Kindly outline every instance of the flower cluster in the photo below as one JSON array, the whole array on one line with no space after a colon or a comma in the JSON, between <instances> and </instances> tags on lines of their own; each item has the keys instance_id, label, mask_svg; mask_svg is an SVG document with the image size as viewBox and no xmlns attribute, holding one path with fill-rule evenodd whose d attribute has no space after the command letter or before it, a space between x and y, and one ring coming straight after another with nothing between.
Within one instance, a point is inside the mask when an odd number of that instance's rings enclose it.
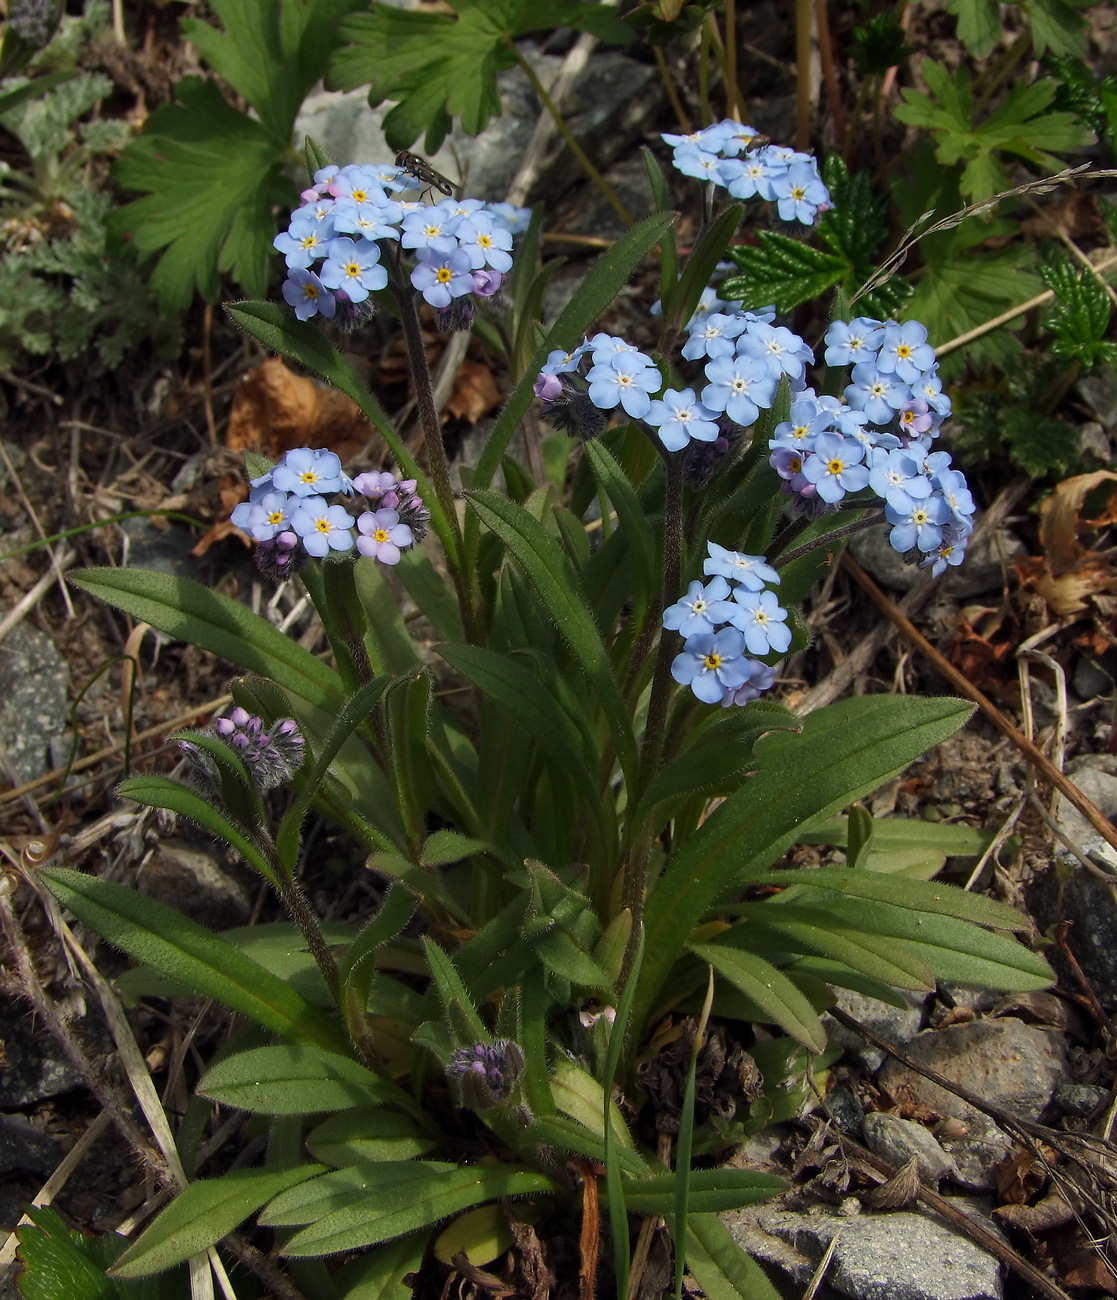
<instances>
[{"instance_id":1,"label":"flower cluster","mask_svg":"<svg viewBox=\"0 0 1117 1300\"><path fill-rule=\"evenodd\" d=\"M254 786L261 793L285 785L302 764L305 752L305 741L295 720L288 718L278 719L270 730L265 729L264 720L238 706L226 717L217 719L209 729L211 734L225 741L242 761ZM211 755L200 746L186 739L178 741L183 753L210 782L218 781L218 769Z\"/></svg>"},{"instance_id":2,"label":"flower cluster","mask_svg":"<svg viewBox=\"0 0 1117 1300\"><path fill-rule=\"evenodd\" d=\"M753 656L785 653L791 642L791 630L787 624L787 613L769 587L780 584L779 575L763 558L728 550L710 541L703 569L709 582L693 581L684 597L663 612L663 626L684 636L684 649L673 661L671 671L676 682L690 687L699 701L726 706L747 704L773 685L776 670Z\"/></svg>"},{"instance_id":3,"label":"flower cluster","mask_svg":"<svg viewBox=\"0 0 1117 1300\"><path fill-rule=\"evenodd\" d=\"M414 258L410 281L437 313L440 329L464 329L472 322L476 297L487 298L499 291L504 274L511 269L513 236L525 228L530 212L509 204L447 199L431 205L414 199L417 182L406 170L394 165L353 165L341 167L331 165L314 172L314 184L301 194L302 205L293 212L288 229L276 237L273 244L285 257L289 273L282 293L301 321L319 315L350 329L371 314L370 295L389 284L380 241L394 241Z\"/></svg>"},{"instance_id":4,"label":"flower cluster","mask_svg":"<svg viewBox=\"0 0 1117 1300\"><path fill-rule=\"evenodd\" d=\"M950 453L932 450L932 443L951 408L937 372L934 350L921 323L859 319L831 324L825 337L825 360L831 368L852 367L844 402L804 388L794 394L789 420L776 426L769 444L771 464L799 505L818 511L837 505L849 494L868 489L884 502L890 543L895 550L938 576L949 566L960 565L973 525L974 504L963 475L950 467Z\"/></svg>"},{"instance_id":5,"label":"flower cluster","mask_svg":"<svg viewBox=\"0 0 1117 1300\"><path fill-rule=\"evenodd\" d=\"M673 147L673 165L684 174L725 188L733 198L744 200L755 197L776 203L781 220L813 224L817 215L830 207L829 194L819 175L816 161L812 156L787 147L770 144L752 127L727 118L719 123L686 135L663 134L661 138Z\"/></svg>"},{"instance_id":6,"label":"flower cluster","mask_svg":"<svg viewBox=\"0 0 1117 1300\"><path fill-rule=\"evenodd\" d=\"M503 1039L497 1039L490 1043L477 1043L453 1049L445 1068L447 1076L457 1083L462 1097L462 1104L475 1109L488 1109L508 1101L523 1072L525 1063L522 1051L514 1041Z\"/></svg>"},{"instance_id":7,"label":"flower cluster","mask_svg":"<svg viewBox=\"0 0 1117 1300\"><path fill-rule=\"evenodd\" d=\"M288 577L308 555L317 558L353 551L390 565L398 563L401 552L422 539L428 529L430 516L412 480L400 480L389 472L365 472L351 479L344 472L337 454L323 449L299 448L288 452L271 471L250 481L250 498L233 509L230 521L257 542L256 559L262 570L280 578ZM344 496L346 505L328 500L335 495ZM365 510L356 505L357 497L364 497Z\"/></svg>"}]
</instances>

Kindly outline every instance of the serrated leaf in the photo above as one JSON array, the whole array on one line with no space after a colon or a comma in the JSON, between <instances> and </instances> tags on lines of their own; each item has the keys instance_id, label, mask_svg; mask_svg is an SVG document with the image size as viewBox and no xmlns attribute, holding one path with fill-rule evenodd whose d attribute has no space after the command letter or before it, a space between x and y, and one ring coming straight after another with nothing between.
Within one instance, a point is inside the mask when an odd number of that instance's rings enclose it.
<instances>
[{"instance_id":1,"label":"serrated leaf","mask_svg":"<svg viewBox=\"0 0 1117 1300\"><path fill-rule=\"evenodd\" d=\"M692 944L689 949L760 1008L770 1023L776 1024L812 1051L821 1052L826 1045L826 1034L814 1009L800 990L776 968L762 958L750 952L727 946L711 944Z\"/></svg>"},{"instance_id":2,"label":"serrated leaf","mask_svg":"<svg viewBox=\"0 0 1117 1300\"><path fill-rule=\"evenodd\" d=\"M997 0L948 0L947 10L957 18L957 34L969 53L978 59L986 57L1001 37L1003 30Z\"/></svg>"},{"instance_id":3,"label":"serrated leaf","mask_svg":"<svg viewBox=\"0 0 1117 1300\"><path fill-rule=\"evenodd\" d=\"M294 640L238 602L189 579L158 572L133 569L91 568L69 579L102 600L169 635L209 651L270 680L332 714L346 698L338 675Z\"/></svg>"},{"instance_id":4,"label":"serrated leaf","mask_svg":"<svg viewBox=\"0 0 1117 1300\"><path fill-rule=\"evenodd\" d=\"M786 313L805 302L817 298L844 279L851 268L846 258L811 246L802 241L771 231L759 231L759 247L737 246L730 250L731 257L743 274L728 277L719 288L719 295L728 300L740 301L747 310L774 303L779 313Z\"/></svg>"},{"instance_id":5,"label":"serrated leaf","mask_svg":"<svg viewBox=\"0 0 1117 1300\"><path fill-rule=\"evenodd\" d=\"M870 172L863 170L850 174L840 154L832 153L826 157L822 173L833 206L820 217L818 224L818 235L829 248L856 268L867 268L873 255L885 240L888 232L888 202L886 196L874 196Z\"/></svg>"},{"instance_id":6,"label":"serrated leaf","mask_svg":"<svg viewBox=\"0 0 1117 1300\"><path fill-rule=\"evenodd\" d=\"M1111 300L1095 274L1085 268L1076 270L1065 255L1058 254L1039 267L1040 275L1046 286L1056 294L1056 301L1050 314L1042 324L1056 336L1050 348L1054 355L1070 360L1075 360L1087 368L1112 361L1117 352L1117 347L1105 338L1109 328L1112 309Z\"/></svg>"},{"instance_id":7,"label":"serrated leaf","mask_svg":"<svg viewBox=\"0 0 1117 1300\"><path fill-rule=\"evenodd\" d=\"M1055 55L1084 57L1087 51L1087 33L1085 20L1075 5L1064 0L1023 0L1022 7L1030 28L1034 50L1037 56L1042 56L1049 51Z\"/></svg>"},{"instance_id":8,"label":"serrated leaf","mask_svg":"<svg viewBox=\"0 0 1117 1300\"><path fill-rule=\"evenodd\" d=\"M211 997L284 1037L334 1050L344 1050L345 1039L338 1026L270 972L218 936L191 921L173 909L130 888L63 868L44 868L39 876L55 896L95 933L134 958L181 981L201 996Z\"/></svg>"},{"instance_id":9,"label":"serrated leaf","mask_svg":"<svg viewBox=\"0 0 1117 1300\"><path fill-rule=\"evenodd\" d=\"M149 281L165 312L180 312L189 306L196 292L211 303L219 296L221 271L228 271L247 292L260 296L266 289L275 206L291 206L298 196L281 163L282 148L261 124L236 111L223 98L213 82L187 77L176 86L176 101L163 104L149 117L145 132L129 145L113 172L120 186L146 195L119 208L110 219L114 231L143 251L163 251Z\"/></svg>"},{"instance_id":10,"label":"serrated leaf","mask_svg":"<svg viewBox=\"0 0 1117 1300\"><path fill-rule=\"evenodd\" d=\"M165 1208L113 1266L111 1275L126 1279L138 1278L166 1270L215 1244L276 1194L321 1172L322 1166L304 1165L292 1169L236 1170L219 1178L192 1183Z\"/></svg>"},{"instance_id":11,"label":"serrated leaf","mask_svg":"<svg viewBox=\"0 0 1117 1300\"><path fill-rule=\"evenodd\" d=\"M385 137L394 150L409 148L422 133L427 153L438 151L456 116L467 133L476 136L501 109L496 74L517 62L513 39L529 31L562 25L592 28L600 38L623 41L630 35L613 15L593 5L546 0L507 0L486 4L455 0L451 14L377 4L367 13L353 16L342 25L341 37L352 43L336 52L330 64L329 85L336 89L353 89L367 84L373 106L388 98L397 102L384 118Z\"/></svg>"},{"instance_id":12,"label":"serrated leaf","mask_svg":"<svg viewBox=\"0 0 1117 1300\"><path fill-rule=\"evenodd\" d=\"M1078 456L1080 437L1078 429L1066 422L1026 407L1013 405L1003 407L999 414L1001 432L1007 444L1011 460L1029 475L1041 477L1047 474L1064 475Z\"/></svg>"},{"instance_id":13,"label":"serrated leaf","mask_svg":"<svg viewBox=\"0 0 1117 1300\"><path fill-rule=\"evenodd\" d=\"M293 1235L279 1251L284 1256L326 1255L369 1246L430 1225L477 1204L506 1197L558 1191L556 1183L540 1174L506 1165L479 1165L446 1169L445 1165L430 1167L422 1162L404 1164L385 1162L369 1167L368 1194L356 1204L334 1211Z\"/></svg>"}]
</instances>

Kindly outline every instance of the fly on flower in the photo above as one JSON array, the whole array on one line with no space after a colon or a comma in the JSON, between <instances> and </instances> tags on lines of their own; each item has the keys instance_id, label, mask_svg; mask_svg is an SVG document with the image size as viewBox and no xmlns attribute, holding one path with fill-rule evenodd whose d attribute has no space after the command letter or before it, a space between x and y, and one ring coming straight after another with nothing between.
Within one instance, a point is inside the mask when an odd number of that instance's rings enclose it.
<instances>
[{"instance_id":1,"label":"fly on flower","mask_svg":"<svg viewBox=\"0 0 1117 1300\"><path fill-rule=\"evenodd\" d=\"M456 187L444 176L433 168L423 158L406 150L399 150L395 160L396 166L423 184L437 189L446 196L454 196Z\"/></svg>"}]
</instances>

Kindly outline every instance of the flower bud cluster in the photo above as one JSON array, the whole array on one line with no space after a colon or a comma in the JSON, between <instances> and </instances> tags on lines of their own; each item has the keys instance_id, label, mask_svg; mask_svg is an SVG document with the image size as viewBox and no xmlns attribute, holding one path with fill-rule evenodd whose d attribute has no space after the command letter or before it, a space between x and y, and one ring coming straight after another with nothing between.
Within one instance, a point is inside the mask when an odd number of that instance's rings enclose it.
<instances>
[{"instance_id":1,"label":"flower bud cluster","mask_svg":"<svg viewBox=\"0 0 1117 1300\"><path fill-rule=\"evenodd\" d=\"M698 699L708 704L745 705L773 685L776 669L751 656L785 653L792 640L786 612L769 586L779 585L779 574L761 557L730 551L710 541L703 569L709 582L693 581L684 597L664 611L662 622L665 629L679 632L685 639L683 651L672 661L671 674L681 685L689 686Z\"/></svg>"},{"instance_id":2,"label":"flower bud cluster","mask_svg":"<svg viewBox=\"0 0 1117 1300\"><path fill-rule=\"evenodd\" d=\"M416 480L401 480L387 471L363 473L352 479L346 475L336 454L323 449L298 448L288 452L270 472L251 480L249 499L234 508L230 521L257 542L256 559L262 569L278 578L288 577L309 556L320 558L353 550L389 566L398 563L402 551L422 540L429 528L430 515L416 489ZM345 505L328 499L339 495L345 499ZM365 510L355 503L364 497Z\"/></svg>"},{"instance_id":3,"label":"flower bud cluster","mask_svg":"<svg viewBox=\"0 0 1117 1300\"><path fill-rule=\"evenodd\" d=\"M787 147L768 144L756 129L727 118L719 123L686 135L664 134L660 137L674 148L672 163L683 174L726 188L732 197L741 200L757 197L776 204L781 219L811 225L819 214L831 206L828 192L819 175L816 161L812 156Z\"/></svg>"},{"instance_id":4,"label":"flower bud cluster","mask_svg":"<svg viewBox=\"0 0 1117 1300\"><path fill-rule=\"evenodd\" d=\"M303 202L292 214L288 229L276 237L273 244L285 257L289 273L282 294L301 321L317 315L350 329L372 314L371 294L388 286L388 271L382 263L382 240L394 241L414 259L410 282L436 311L440 329L467 329L473 318L476 299L494 296L512 265L513 236L526 228L531 212L505 203L490 204L476 199L446 199L432 205L413 198L418 182L402 167L391 165L327 166L314 173L314 184L301 195Z\"/></svg>"},{"instance_id":5,"label":"flower bud cluster","mask_svg":"<svg viewBox=\"0 0 1117 1300\"><path fill-rule=\"evenodd\" d=\"M267 730L263 719L238 706L228 716L217 719L209 729L211 734L225 741L242 761L255 788L262 793L286 784L302 764L305 753L305 741L295 720L289 718L279 719ZM217 768L209 752L188 740L180 740L180 747L186 756L212 781L217 779Z\"/></svg>"},{"instance_id":6,"label":"flower bud cluster","mask_svg":"<svg viewBox=\"0 0 1117 1300\"><path fill-rule=\"evenodd\" d=\"M497 1039L490 1043L476 1043L454 1049L445 1067L447 1076L457 1084L462 1098L462 1104L475 1109L488 1109L508 1102L523 1072L525 1064L522 1051L514 1041L503 1039Z\"/></svg>"}]
</instances>

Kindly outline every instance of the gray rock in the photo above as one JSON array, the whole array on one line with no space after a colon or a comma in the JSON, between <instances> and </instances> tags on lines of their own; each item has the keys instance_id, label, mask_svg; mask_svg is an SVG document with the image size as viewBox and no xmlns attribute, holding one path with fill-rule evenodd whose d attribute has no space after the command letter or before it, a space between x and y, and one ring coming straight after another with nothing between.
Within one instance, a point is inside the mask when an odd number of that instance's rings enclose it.
<instances>
[{"instance_id":1,"label":"gray rock","mask_svg":"<svg viewBox=\"0 0 1117 1300\"><path fill-rule=\"evenodd\" d=\"M198 580L200 572L198 560L190 554L197 539L185 525L174 523L167 525L154 523L149 517L124 520L119 526L126 539L126 565L131 568L151 570Z\"/></svg>"},{"instance_id":2,"label":"gray rock","mask_svg":"<svg viewBox=\"0 0 1117 1300\"><path fill-rule=\"evenodd\" d=\"M15 627L0 645L0 753L17 785L33 780L48 770L50 741L65 730L68 716L67 694L70 677L69 666L47 635L23 621Z\"/></svg>"},{"instance_id":3,"label":"gray rock","mask_svg":"<svg viewBox=\"0 0 1117 1300\"><path fill-rule=\"evenodd\" d=\"M1063 1083L1056 1091L1054 1100L1064 1113L1079 1118L1088 1118L1109 1099L1111 1093L1108 1089L1093 1085L1074 1083Z\"/></svg>"},{"instance_id":4,"label":"gray rock","mask_svg":"<svg viewBox=\"0 0 1117 1300\"><path fill-rule=\"evenodd\" d=\"M992 1191L996 1186L992 1168L1011 1155L1014 1145L1012 1140L990 1117L980 1116L969 1121L968 1132L955 1139L940 1138L940 1144L955 1166L955 1181L975 1190Z\"/></svg>"},{"instance_id":5,"label":"gray rock","mask_svg":"<svg viewBox=\"0 0 1117 1300\"><path fill-rule=\"evenodd\" d=\"M1006 529L997 529L987 538L969 549L962 565L948 569L941 579L943 590L953 597L963 598L995 590L1003 586L1006 572L1011 569L1013 555L1025 553L1026 549L1020 539ZM850 551L862 566L883 584L895 590L908 591L926 573L917 566L905 564L901 556L889 545L887 525L857 533L849 540Z\"/></svg>"},{"instance_id":6,"label":"gray rock","mask_svg":"<svg viewBox=\"0 0 1117 1300\"><path fill-rule=\"evenodd\" d=\"M1117 908L1113 888L1104 880L1089 873L1075 861L1062 860L1034 882L1028 893L1028 905L1040 928L1044 930L1061 921L1070 921L1067 943L1102 1006L1111 1011L1117 1009ZM1071 988L1075 978L1057 949L1051 949L1048 954L1056 970L1068 980ZM1099 836L1093 843L1102 844Z\"/></svg>"},{"instance_id":7,"label":"gray rock","mask_svg":"<svg viewBox=\"0 0 1117 1300\"><path fill-rule=\"evenodd\" d=\"M954 1163L927 1128L920 1124L884 1112L871 1112L864 1117L863 1126L864 1140L869 1149L898 1169L915 1157L923 1180L934 1183L954 1173Z\"/></svg>"},{"instance_id":8,"label":"gray rock","mask_svg":"<svg viewBox=\"0 0 1117 1300\"><path fill-rule=\"evenodd\" d=\"M1103 425L1096 421L1086 421L1079 430L1079 449L1085 455L1091 455L1099 461L1106 465L1113 459L1113 451L1111 441L1107 436Z\"/></svg>"},{"instance_id":9,"label":"gray rock","mask_svg":"<svg viewBox=\"0 0 1117 1300\"><path fill-rule=\"evenodd\" d=\"M0 1114L0 1175L21 1171L46 1179L55 1170L60 1158L60 1152L54 1139L33 1126L29 1120L21 1114L7 1115Z\"/></svg>"},{"instance_id":10,"label":"gray rock","mask_svg":"<svg viewBox=\"0 0 1117 1300\"><path fill-rule=\"evenodd\" d=\"M841 1233L825 1280L831 1291L855 1300L1001 1300L999 1261L979 1246L938 1221L920 1213L863 1214L852 1219L831 1214L801 1214L767 1205L722 1217L741 1245L790 1281L793 1287L802 1287L836 1233Z\"/></svg>"},{"instance_id":11,"label":"gray rock","mask_svg":"<svg viewBox=\"0 0 1117 1300\"><path fill-rule=\"evenodd\" d=\"M251 913L252 899L244 885L221 866L213 855L180 839L164 839L143 866L134 883L140 890L175 908L201 924L220 930L246 923Z\"/></svg>"},{"instance_id":12,"label":"gray rock","mask_svg":"<svg viewBox=\"0 0 1117 1300\"><path fill-rule=\"evenodd\" d=\"M23 1003L0 997L0 1058L5 1062L0 1074L0 1107L15 1108L33 1104L41 1100L68 1092L83 1085L82 1076L65 1059L50 1036L33 1023L31 1013Z\"/></svg>"},{"instance_id":13,"label":"gray rock","mask_svg":"<svg viewBox=\"0 0 1117 1300\"><path fill-rule=\"evenodd\" d=\"M1073 674L1072 685L1075 693L1082 701L1092 701L1097 697L1111 692L1115 685L1113 677L1093 660L1083 655L1077 661Z\"/></svg>"},{"instance_id":14,"label":"gray rock","mask_svg":"<svg viewBox=\"0 0 1117 1300\"><path fill-rule=\"evenodd\" d=\"M835 989L838 1007L889 1041L901 1045L910 1040L920 1029L926 995L905 990L897 990L898 995L907 1003L904 1007L898 1007L852 990ZM829 1038L842 1046L848 1055L870 1072L875 1072L883 1062L885 1054L879 1049L868 1043L857 1033L827 1016L822 1016Z\"/></svg>"},{"instance_id":15,"label":"gray rock","mask_svg":"<svg viewBox=\"0 0 1117 1300\"><path fill-rule=\"evenodd\" d=\"M1088 755L1068 765L1068 773L1081 791L1108 819L1117 816L1117 773L1112 768L1112 755ZM1099 856L1117 875L1117 852L1094 829L1082 814L1070 804L1063 795L1059 795L1055 812L1056 821L1067 836L1082 852ZM1072 864L1078 861L1063 845L1056 843L1056 855Z\"/></svg>"},{"instance_id":16,"label":"gray rock","mask_svg":"<svg viewBox=\"0 0 1117 1300\"><path fill-rule=\"evenodd\" d=\"M1117 421L1117 377L1110 369L1103 369L1096 374L1079 379L1077 385L1079 392L1093 410L1099 422L1106 428L1112 427Z\"/></svg>"},{"instance_id":17,"label":"gray rock","mask_svg":"<svg viewBox=\"0 0 1117 1300\"><path fill-rule=\"evenodd\" d=\"M1037 1120L1059 1084L1068 1078L1063 1034L1007 1017L953 1025L941 1030L926 1030L907 1043L908 1055L1017 1119ZM878 1084L895 1100L925 1106L942 1116L953 1116L972 1123L987 1117L962 1099L895 1060L888 1061L878 1075Z\"/></svg>"},{"instance_id":18,"label":"gray rock","mask_svg":"<svg viewBox=\"0 0 1117 1300\"><path fill-rule=\"evenodd\" d=\"M843 1133L855 1138L861 1138L865 1114L864 1109L859 1101L849 1089L842 1087L835 1087L828 1093L827 1102L830 1113L838 1127Z\"/></svg>"}]
</instances>

